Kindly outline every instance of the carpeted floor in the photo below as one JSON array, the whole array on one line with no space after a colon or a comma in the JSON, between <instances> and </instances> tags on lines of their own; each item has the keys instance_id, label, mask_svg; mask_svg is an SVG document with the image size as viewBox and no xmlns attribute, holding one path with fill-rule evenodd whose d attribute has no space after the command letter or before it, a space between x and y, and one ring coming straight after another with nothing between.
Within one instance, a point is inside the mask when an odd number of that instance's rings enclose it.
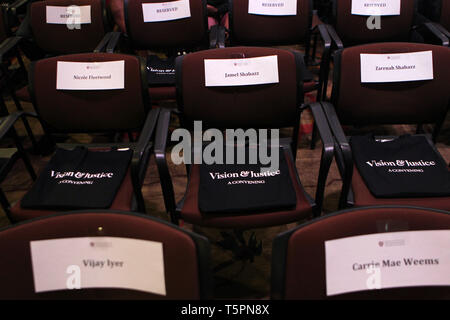
<instances>
[{"instance_id":1,"label":"carpeted floor","mask_svg":"<svg viewBox=\"0 0 450 320\"><path fill-rule=\"evenodd\" d=\"M253 263L237 263L220 271L215 274L215 297L220 299L224 298L241 299L261 299L268 298L270 293L270 280L271 246L273 238L278 234L295 226L297 224L292 224L276 227L246 231L247 238L251 232L255 232L256 238L262 242L263 250L261 255L256 257ZM321 146L319 142L315 150L310 150L309 145L311 137L310 132L311 116L306 114L302 121L303 128L297 156L296 165L302 182L306 190L310 195L314 195L319 167L321 151ZM147 214L168 220L164 207L163 199L155 163L153 158L148 169L143 188ZM22 162L18 161L6 179L1 185L11 203L18 201L31 187L31 181L25 170ZM326 185L324 205L324 214L336 211L341 184L340 178L336 167L333 163ZM187 180L184 166L177 166L171 163L170 167L177 200L181 199L185 189ZM437 147L447 161L450 162L450 122L448 118L438 139ZM207 236L212 243L221 239L220 231L206 228L197 228L184 224L183 227ZM378 130L381 134L392 134L415 133L415 127L409 126L397 126L393 127L383 127ZM212 250L213 265L217 265L226 261L231 258L231 254L213 245ZM37 172L40 172L50 157L44 157L30 153L30 157ZM16 127L26 147L31 151L31 146L22 124L19 122ZM42 129L36 120L30 120L34 133L39 137L42 133ZM91 141L99 138L83 135L74 135L69 138L81 141ZM9 221L2 211L0 217L0 227L9 225ZM5 97L9 110L14 112L15 106L9 98ZM1 147L11 146L11 141L5 140L0 143ZM33 111L32 104L24 103L23 105L26 110ZM359 132L371 131L371 128L353 129ZM307 100L313 100L312 96L308 96Z\"/></svg>"}]
</instances>

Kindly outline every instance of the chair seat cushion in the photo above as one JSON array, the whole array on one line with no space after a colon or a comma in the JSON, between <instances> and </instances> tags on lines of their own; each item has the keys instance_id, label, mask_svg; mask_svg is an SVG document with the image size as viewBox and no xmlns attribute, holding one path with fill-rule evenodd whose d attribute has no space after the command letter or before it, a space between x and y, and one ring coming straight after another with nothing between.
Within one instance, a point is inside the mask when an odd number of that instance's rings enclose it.
<instances>
[{"instance_id":1,"label":"chair seat cushion","mask_svg":"<svg viewBox=\"0 0 450 320\"><path fill-rule=\"evenodd\" d=\"M160 87L153 87L149 88L149 92L150 98L152 102L164 100L175 100L176 98L176 90L175 86L162 86Z\"/></svg>"},{"instance_id":2,"label":"chair seat cushion","mask_svg":"<svg viewBox=\"0 0 450 320\"><path fill-rule=\"evenodd\" d=\"M237 213L229 214L203 213L199 211L199 205L200 165L192 165L186 194L181 212L181 218L190 223L203 226L219 228L255 228L272 226L285 224L297 221L312 215L312 206L307 197L304 190L299 181L296 169L292 157L286 152L286 160L296 197L296 206L293 210L280 211L265 213L245 213L241 214Z\"/></svg>"},{"instance_id":3,"label":"chair seat cushion","mask_svg":"<svg viewBox=\"0 0 450 320\"><path fill-rule=\"evenodd\" d=\"M131 172L129 168L127 173L118 191L117 192L112 204L109 209L113 210L130 211L132 210L131 206L133 194L133 187L131 177ZM42 210L26 209L21 207L21 201L19 201L11 208L10 217L13 222L17 222L39 217L53 214L62 210L55 211L53 210Z\"/></svg>"},{"instance_id":4,"label":"chair seat cushion","mask_svg":"<svg viewBox=\"0 0 450 320\"><path fill-rule=\"evenodd\" d=\"M439 209L444 210L450 210L450 197L437 197L415 198L376 198L372 195L359 172L355 166L353 172L352 182L352 186L354 197L354 205L359 207L362 206L385 205L402 205L415 206Z\"/></svg>"}]
</instances>

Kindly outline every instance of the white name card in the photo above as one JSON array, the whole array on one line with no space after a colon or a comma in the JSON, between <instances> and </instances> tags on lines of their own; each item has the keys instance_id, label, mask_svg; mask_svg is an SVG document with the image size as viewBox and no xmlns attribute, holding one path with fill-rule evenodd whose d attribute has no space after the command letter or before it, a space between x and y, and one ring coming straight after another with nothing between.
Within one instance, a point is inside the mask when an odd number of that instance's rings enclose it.
<instances>
[{"instance_id":1,"label":"white name card","mask_svg":"<svg viewBox=\"0 0 450 320\"><path fill-rule=\"evenodd\" d=\"M39 292L72 289L99 288L116 288L137 290L162 295L166 295L163 253L162 243L135 239L111 237L87 237L83 238L69 238L35 241L30 242L35 291Z\"/></svg>"},{"instance_id":2,"label":"white name card","mask_svg":"<svg viewBox=\"0 0 450 320\"><path fill-rule=\"evenodd\" d=\"M382 233L338 239L325 242L326 260L326 283L328 296L365 290L417 286L450 286L450 230L437 230L435 231L410 231L404 232Z\"/></svg>"},{"instance_id":3,"label":"white name card","mask_svg":"<svg viewBox=\"0 0 450 320\"><path fill-rule=\"evenodd\" d=\"M278 16L297 15L297 0L249 0L248 5L248 13L251 14L261 15Z\"/></svg>"},{"instance_id":4,"label":"white name card","mask_svg":"<svg viewBox=\"0 0 450 320\"><path fill-rule=\"evenodd\" d=\"M143 3L142 6L143 12L144 22L156 22L176 20L191 17L190 9L190 5L189 0L179 0L177 1L166 2L156 3Z\"/></svg>"},{"instance_id":5,"label":"white name card","mask_svg":"<svg viewBox=\"0 0 450 320\"><path fill-rule=\"evenodd\" d=\"M74 24L91 24L91 5L81 6L74 6L46 6L46 24L65 24L69 25Z\"/></svg>"},{"instance_id":6,"label":"white name card","mask_svg":"<svg viewBox=\"0 0 450 320\"><path fill-rule=\"evenodd\" d=\"M57 90L101 90L124 89L124 60L119 61L101 62L84 63L86 62L69 62L57 61Z\"/></svg>"},{"instance_id":7,"label":"white name card","mask_svg":"<svg viewBox=\"0 0 450 320\"><path fill-rule=\"evenodd\" d=\"M433 60L432 51L425 51L421 52L394 54L360 54L361 66L361 83L367 83L396 82L410 81L431 80L433 79Z\"/></svg>"},{"instance_id":8,"label":"white name card","mask_svg":"<svg viewBox=\"0 0 450 320\"><path fill-rule=\"evenodd\" d=\"M205 87L224 86L236 86L255 85L275 83L279 83L278 66L278 60L276 55L271 56L236 59L204 59L205 75Z\"/></svg>"},{"instance_id":9,"label":"white name card","mask_svg":"<svg viewBox=\"0 0 450 320\"><path fill-rule=\"evenodd\" d=\"M352 0L352 5L351 12L353 15L374 16L385 16L400 15L401 4L401 0Z\"/></svg>"}]
</instances>

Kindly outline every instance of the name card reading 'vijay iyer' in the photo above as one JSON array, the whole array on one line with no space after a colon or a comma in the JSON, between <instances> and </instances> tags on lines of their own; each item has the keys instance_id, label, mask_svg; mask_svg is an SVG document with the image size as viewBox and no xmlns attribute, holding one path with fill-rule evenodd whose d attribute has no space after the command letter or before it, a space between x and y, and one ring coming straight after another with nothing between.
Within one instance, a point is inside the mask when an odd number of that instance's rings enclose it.
<instances>
[{"instance_id":1,"label":"name card reading 'vijay iyer'","mask_svg":"<svg viewBox=\"0 0 450 320\"><path fill-rule=\"evenodd\" d=\"M251 58L229 59L204 59L205 75L205 87L222 86L234 86L255 85L275 83L279 83L278 66L278 58L275 54L271 56L268 56Z\"/></svg>"},{"instance_id":2,"label":"name card reading 'vijay iyer'","mask_svg":"<svg viewBox=\"0 0 450 320\"><path fill-rule=\"evenodd\" d=\"M39 292L72 289L99 288L117 288L137 290L166 296L163 250L162 243L144 240L112 237L82 237L80 238L68 238L34 241L30 242L35 291Z\"/></svg>"},{"instance_id":3,"label":"name card reading 'vijay iyer'","mask_svg":"<svg viewBox=\"0 0 450 320\"><path fill-rule=\"evenodd\" d=\"M434 76L433 73L433 58L432 51L425 51L421 52L406 53L394 54L360 54L361 68L361 83L367 83L396 82L411 81L432 80Z\"/></svg>"},{"instance_id":4,"label":"name card reading 'vijay iyer'","mask_svg":"<svg viewBox=\"0 0 450 320\"><path fill-rule=\"evenodd\" d=\"M175 1L156 3L143 3L142 5L144 22L158 22L176 20L191 17L190 8L190 4L189 0L178 0L180 1Z\"/></svg>"},{"instance_id":5,"label":"name card reading 'vijay iyer'","mask_svg":"<svg viewBox=\"0 0 450 320\"><path fill-rule=\"evenodd\" d=\"M325 242L326 264L326 275L327 295L334 295L357 291L389 288L419 286L450 286L450 230L433 230L431 231L411 231L387 233L382 233L351 237L327 241Z\"/></svg>"},{"instance_id":6,"label":"name card reading 'vijay iyer'","mask_svg":"<svg viewBox=\"0 0 450 320\"><path fill-rule=\"evenodd\" d=\"M85 6L46 6L46 23L51 24L66 24L70 23L85 24L91 24L91 5Z\"/></svg>"},{"instance_id":7,"label":"name card reading 'vijay iyer'","mask_svg":"<svg viewBox=\"0 0 450 320\"><path fill-rule=\"evenodd\" d=\"M125 63L123 59L119 61L99 62L73 62L57 61L57 90L101 90L124 89L124 71Z\"/></svg>"},{"instance_id":8,"label":"name card reading 'vijay iyer'","mask_svg":"<svg viewBox=\"0 0 450 320\"><path fill-rule=\"evenodd\" d=\"M353 15L374 16L385 16L400 15L401 7L401 0L352 0L352 5L351 12Z\"/></svg>"},{"instance_id":9,"label":"name card reading 'vijay iyer'","mask_svg":"<svg viewBox=\"0 0 450 320\"><path fill-rule=\"evenodd\" d=\"M263 15L278 16L297 15L297 0L249 0L248 5L248 13L250 14Z\"/></svg>"}]
</instances>

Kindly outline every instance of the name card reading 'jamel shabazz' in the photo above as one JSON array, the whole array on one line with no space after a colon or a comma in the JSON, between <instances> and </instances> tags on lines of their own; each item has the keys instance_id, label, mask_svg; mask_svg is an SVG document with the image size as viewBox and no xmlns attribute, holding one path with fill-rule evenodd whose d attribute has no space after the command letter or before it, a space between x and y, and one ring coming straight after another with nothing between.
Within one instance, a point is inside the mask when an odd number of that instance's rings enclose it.
<instances>
[{"instance_id":1,"label":"name card reading 'jamel shabazz'","mask_svg":"<svg viewBox=\"0 0 450 320\"><path fill-rule=\"evenodd\" d=\"M136 239L112 237L83 237L79 238L68 238L34 241L30 242L35 292L40 292L73 289L98 288L117 288L137 290L162 295L166 295L163 249L162 243Z\"/></svg>"},{"instance_id":2,"label":"name card reading 'jamel shabazz'","mask_svg":"<svg viewBox=\"0 0 450 320\"><path fill-rule=\"evenodd\" d=\"M326 264L326 283L328 296L357 291L379 289L418 286L450 286L450 230L433 230L431 231L412 231L374 234L344 238L325 242Z\"/></svg>"},{"instance_id":3,"label":"name card reading 'jamel shabazz'","mask_svg":"<svg viewBox=\"0 0 450 320\"><path fill-rule=\"evenodd\" d=\"M46 23L49 24L91 24L91 8L90 4L85 6L46 6Z\"/></svg>"},{"instance_id":4,"label":"name card reading 'jamel shabazz'","mask_svg":"<svg viewBox=\"0 0 450 320\"><path fill-rule=\"evenodd\" d=\"M222 86L234 86L257 85L275 83L279 83L278 64L278 58L275 54L271 56L268 56L251 58L229 59L204 59L205 75L205 87Z\"/></svg>"},{"instance_id":5,"label":"name card reading 'jamel shabazz'","mask_svg":"<svg viewBox=\"0 0 450 320\"><path fill-rule=\"evenodd\" d=\"M374 16L385 16L400 15L401 5L401 0L352 0L351 12L353 15Z\"/></svg>"},{"instance_id":6,"label":"name card reading 'jamel shabazz'","mask_svg":"<svg viewBox=\"0 0 450 320\"><path fill-rule=\"evenodd\" d=\"M280 16L297 15L297 0L248 0L248 13L250 14L263 15L276 16Z\"/></svg>"},{"instance_id":7,"label":"name card reading 'jamel shabazz'","mask_svg":"<svg viewBox=\"0 0 450 320\"><path fill-rule=\"evenodd\" d=\"M119 61L97 62L75 62L57 61L57 90L101 90L124 89L124 69L125 63L123 59Z\"/></svg>"},{"instance_id":8,"label":"name card reading 'jamel shabazz'","mask_svg":"<svg viewBox=\"0 0 450 320\"><path fill-rule=\"evenodd\" d=\"M394 54L360 54L361 68L361 83L367 83L397 82L412 81L431 80L434 78L433 69L433 58L432 51L425 51L421 52L406 53Z\"/></svg>"},{"instance_id":9,"label":"name card reading 'jamel shabazz'","mask_svg":"<svg viewBox=\"0 0 450 320\"><path fill-rule=\"evenodd\" d=\"M180 1L175 1L156 3L143 3L142 5L144 22L158 22L176 20L191 17L190 4L189 0L178 0Z\"/></svg>"}]
</instances>

